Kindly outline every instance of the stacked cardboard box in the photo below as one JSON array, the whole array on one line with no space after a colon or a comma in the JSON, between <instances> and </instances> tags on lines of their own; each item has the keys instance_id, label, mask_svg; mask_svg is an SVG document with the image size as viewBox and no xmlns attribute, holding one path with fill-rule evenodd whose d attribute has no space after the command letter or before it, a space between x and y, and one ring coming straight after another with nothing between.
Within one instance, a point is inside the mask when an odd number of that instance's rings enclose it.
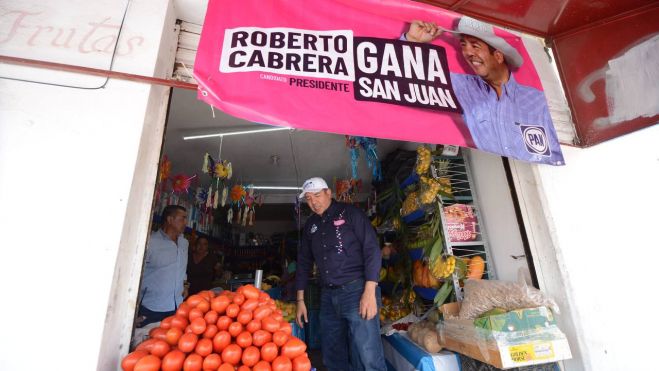
<instances>
[{"instance_id":1,"label":"stacked cardboard box","mask_svg":"<svg viewBox=\"0 0 659 371\"><path fill-rule=\"evenodd\" d=\"M571 353L566 337L557 326L551 311L545 307L524 309L484 316L474 320L467 320L457 319L460 307L458 303L450 303L444 305L440 308L445 318L438 326L440 345L445 348L503 369L553 362L571 358Z\"/></svg>"}]
</instances>

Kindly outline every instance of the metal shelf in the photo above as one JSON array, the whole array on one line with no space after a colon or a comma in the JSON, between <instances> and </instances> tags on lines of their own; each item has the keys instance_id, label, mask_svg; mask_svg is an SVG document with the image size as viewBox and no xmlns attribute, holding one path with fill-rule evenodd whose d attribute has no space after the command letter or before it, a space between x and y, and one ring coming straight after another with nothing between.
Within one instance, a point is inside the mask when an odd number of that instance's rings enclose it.
<instances>
[{"instance_id":1,"label":"metal shelf","mask_svg":"<svg viewBox=\"0 0 659 371\"><path fill-rule=\"evenodd\" d=\"M479 240L475 241L451 242L448 238L449 233L443 207L440 211L440 215L446 249L446 252L455 256L466 257L481 256L485 261L486 266L485 275L485 279L495 279L494 271L489 246L479 210L477 196L472 188L472 177L470 168L468 155L463 151L463 157L447 158L442 158L443 163L442 165L441 174L435 174L437 177L449 177L454 198L441 198L443 206L447 206L459 203L463 203L472 206L476 220L477 232ZM463 292L460 286L458 275L454 273L452 278L456 297L459 302L463 299ZM475 247L471 249L467 247Z\"/></svg>"}]
</instances>

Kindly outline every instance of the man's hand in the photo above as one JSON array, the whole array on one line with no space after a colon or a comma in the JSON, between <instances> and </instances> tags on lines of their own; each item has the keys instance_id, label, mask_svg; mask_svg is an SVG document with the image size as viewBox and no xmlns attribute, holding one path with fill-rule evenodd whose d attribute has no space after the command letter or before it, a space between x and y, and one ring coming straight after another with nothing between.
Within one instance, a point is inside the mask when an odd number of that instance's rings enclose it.
<instances>
[{"instance_id":1,"label":"man's hand","mask_svg":"<svg viewBox=\"0 0 659 371\"><path fill-rule=\"evenodd\" d=\"M435 23L425 22L418 20L412 21L412 22L408 31L405 35L405 38L409 41L424 43L430 42L442 34L443 30L438 27Z\"/></svg>"},{"instance_id":2,"label":"man's hand","mask_svg":"<svg viewBox=\"0 0 659 371\"><path fill-rule=\"evenodd\" d=\"M378 311L375 291L377 286L377 283L373 281L367 281L360 302L360 314L363 319L370 320L376 316Z\"/></svg>"},{"instance_id":3,"label":"man's hand","mask_svg":"<svg viewBox=\"0 0 659 371\"><path fill-rule=\"evenodd\" d=\"M297 302L296 315L296 322L302 329L304 326L302 322L302 318L304 318L304 322L308 324L307 311L306 306L303 300L298 300Z\"/></svg>"}]
</instances>

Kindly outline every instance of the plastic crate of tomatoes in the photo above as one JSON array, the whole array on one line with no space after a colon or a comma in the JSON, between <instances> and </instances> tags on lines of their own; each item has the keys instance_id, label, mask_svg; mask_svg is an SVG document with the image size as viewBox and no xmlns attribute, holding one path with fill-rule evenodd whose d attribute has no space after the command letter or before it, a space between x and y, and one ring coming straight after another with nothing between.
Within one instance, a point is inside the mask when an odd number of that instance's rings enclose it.
<instances>
[{"instance_id":1,"label":"plastic crate of tomatoes","mask_svg":"<svg viewBox=\"0 0 659 371\"><path fill-rule=\"evenodd\" d=\"M275 302L268 294L251 285L246 285L238 288L235 292L225 291L216 296L212 291L204 291L189 297L180 305L175 314L162 320L159 326L149 330L149 338L140 343L134 350L122 359L121 366L124 371L165 371L182 370L257 371L284 370L307 371L311 370L311 364L306 350L308 346L299 338L293 335L293 326L284 320L281 310L277 309Z\"/></svg>"}]
</instances>

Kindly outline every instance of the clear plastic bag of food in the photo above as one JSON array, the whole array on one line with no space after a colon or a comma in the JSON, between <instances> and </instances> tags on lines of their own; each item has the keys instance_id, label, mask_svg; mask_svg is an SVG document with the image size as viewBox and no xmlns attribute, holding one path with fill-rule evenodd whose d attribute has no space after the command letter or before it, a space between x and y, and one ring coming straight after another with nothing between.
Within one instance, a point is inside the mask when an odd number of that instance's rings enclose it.
<instances>
[{"instance_id":1,"label":"clear plastic bag of food","mask_svg":"<svg viewBox=\"0 0 659 371\"><path fill-rule=\"evenodd\" d=\"M550 308L556 313L559 313L559 309L555 301L547 296L541 291L524 283L520 283L494 280L466 280L464 284L464 299L461 305L459 319L474 319L481 315L493 309L498 308L508 311L526 308L533 308L543 306Z\"/></svg>"}]
</instances>

